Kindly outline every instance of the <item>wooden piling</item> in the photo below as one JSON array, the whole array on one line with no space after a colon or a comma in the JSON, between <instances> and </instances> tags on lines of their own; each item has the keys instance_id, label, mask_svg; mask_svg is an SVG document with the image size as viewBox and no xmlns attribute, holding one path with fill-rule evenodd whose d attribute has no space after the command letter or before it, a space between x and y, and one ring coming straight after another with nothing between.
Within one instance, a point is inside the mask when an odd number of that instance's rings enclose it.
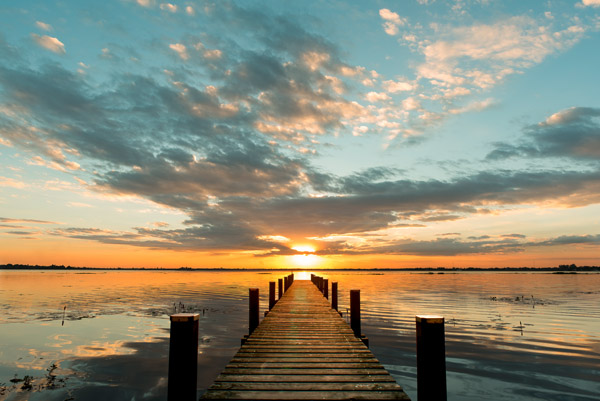
<instances>
[{"instance_id":1,"label":"wooden piling","mask_svg":"<svg viewBox=\"0 0 600 401\"><path fill-rule=\"evenodd\" d=\"M250 288L249 291L249 334L250 336L259 324L259 288Z\"/></svg>"},{"instance_id":2,"label":"wooden piling","mask_svg":"<svg viewBox=\"0 0 600 401\"><path fill-rule=\"evenodd\" d=\"M281 299L283 295L283 279L279 278L278 281L278 292L279 294L278 299Z\"/></svg>"},{"instance_id":3,"label":"wooden piling","mask_svg":"<svg viewBox=\"0 0 600 401\"><path fill-rule=\"evenodd\" d=\"M196 400L197 384L197 373L199 314L184 313L176 314L170 316L171 325L170 330L169 362L168 373L168 401L192 401Z\"/></svg>"},{"instance_id":4,"label":"wooden piling","mask_svg":"<svg viewBox=\"0 0 600 401\"><path fill-rule=\"evenodd\" d=\"M430 400L438 400L443 401L447 400L446 372L445 357L445 345L444 318L440 316L416 316L417 356L417 399L421 401Z\"/></svg>"},{"instance_id":5,"label":"wooden piling","mask_svg":"<svg viewBox=\"0 0 600 401\"><path fill-rule=\"evenodd\" d=\"M328 290L329 284L328 279L324 279L323 282L323 294L326 299L330 298L329 297Z\"/></svg>"},{"instance_id":6,"label":"wooden piling","mask_svg":"<svg viewBox=\"0 0 600 401\"><path fill-rule=\"evenodd\" d=\"M332 308L337 311L338 309L338 283L336 282L332 282L331 298L332 304Z\"/></svg>"},{"instance_id":7,"label":"wooden piling","mask_svg":"<svg viewBox=\"0 0 600 401\"><path fill-rule=\"evenodd\" d=\"M361 338L361 329L360 306L360 290L350 290L350 314L351 328L357 338Z\"/></svg>"},{"instance_id":8,"label":"wooden piling","mask_svg":"<svg viewBox=\"0 0 600 401\"><path fill-rule=\"evenodd\" d=\"M275 303L275 291L276 293L275 286L275 282L273 281L274 282L269 282L269 311L274 307Z\"/></svg>"}]
</instances>

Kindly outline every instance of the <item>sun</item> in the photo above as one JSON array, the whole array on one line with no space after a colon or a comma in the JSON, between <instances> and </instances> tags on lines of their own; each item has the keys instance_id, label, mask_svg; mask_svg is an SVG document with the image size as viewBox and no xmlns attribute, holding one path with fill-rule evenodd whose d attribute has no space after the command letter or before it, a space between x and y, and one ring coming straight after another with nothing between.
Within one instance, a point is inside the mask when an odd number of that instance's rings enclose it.
<instances>
[{"instance_id":1,"label":"sun","mask_svg":"<svg viewBox=\"0 0 600 401\"><path fill-rule=\"evenodd\" d=\"M313 266L321 262L322 258L314 254L315 250L313 247L306 245L299 245L291 248L299 252L303 252L304 253L291 256L291 260L293 264L304 267Z\"/></svg>"}]
</instances>

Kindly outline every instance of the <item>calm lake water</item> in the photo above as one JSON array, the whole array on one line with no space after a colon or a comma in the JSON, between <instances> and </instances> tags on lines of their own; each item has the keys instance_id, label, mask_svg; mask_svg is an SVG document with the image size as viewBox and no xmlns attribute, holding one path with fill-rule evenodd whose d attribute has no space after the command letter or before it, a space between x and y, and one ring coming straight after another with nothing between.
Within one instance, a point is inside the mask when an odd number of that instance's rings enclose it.
<instances>
[{"instance_id":1,"label":"calm lake water","mask_svg":"<svg viewBox=\"0 0 600 401\"><path fill-rule=\"evenodd\" d=\"M267 307L268 283L284 276L284 272L90 271L0 271L0 400L166 400L169 314L176 308L200 313L199 395L209 385L236 352L247 329L247 296L249 287L260 287L262 308ZM448 400L600 400L600 274L576 274L469 272L437 274L414 272L332 272L317 273L340 284L340 311L347 312L349 289L361 289L363 331L370 339L371 349L412 399L416 399L415 314L440 314L446 317ZM309 278L310 272L296 273L296 279Z\"/></svg>"}]
</instances>

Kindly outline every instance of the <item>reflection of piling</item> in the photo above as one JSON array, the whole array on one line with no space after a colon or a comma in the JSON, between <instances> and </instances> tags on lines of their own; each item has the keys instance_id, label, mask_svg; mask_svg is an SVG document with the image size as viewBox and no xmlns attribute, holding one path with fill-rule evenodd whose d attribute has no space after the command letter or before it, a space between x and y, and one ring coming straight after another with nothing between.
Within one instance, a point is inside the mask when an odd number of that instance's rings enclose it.
<instances>
[{"instance_id":1,"label":"reflection of piling","mask_svg":"<svg viewBox=\"0 0 600 401\"><path fill-rule=\"evenodd\" d=\"M331 294L332 308L337 311L338 309L338 283L336 282L332 282L331 287Z\"/></svg>"},{"instance_id":2,"label":"reflection of piling","mask_svg":"<svg viewBox=\"0 0 600 401\"><path fill-rule=\"evenodd\" d=\"M249 291L249 334L250 336L259 324L259 288L250 288Z\"/></svg>"},{"instance_id":3,"label":"reflection of piling","mask_svg":"<svg viewBox=\"0 0 600 401\"><path fill-rule=\"evenodd\" d=\"M184 313L176 314L170 316L171 323L170 336L169 358L168 381L168 401L191 401L196 400L197 384L197 369L199 314Z\"/></svg>"},{"instance_id":4,"label":"reflection of piling","mask_svg":"<svg viewBox=\"0 0 600 401\"><path fill-rule=\"evenodd\" d=\"M417 392L418 400L438 400L445 401L447 398L446 381L445 348L444 318L440 316L416 316L417 352Z\"/></svg>"},{"instance_id":5,"label":"reflection of piling","mask_svg":"<svg viewBox=\"0 0 600 401\"><path fill-rule=\"evenodd\" d=\"M275 303L275 282L269 282L269 311L274 307Z\"/></svg>"}]
</instances>

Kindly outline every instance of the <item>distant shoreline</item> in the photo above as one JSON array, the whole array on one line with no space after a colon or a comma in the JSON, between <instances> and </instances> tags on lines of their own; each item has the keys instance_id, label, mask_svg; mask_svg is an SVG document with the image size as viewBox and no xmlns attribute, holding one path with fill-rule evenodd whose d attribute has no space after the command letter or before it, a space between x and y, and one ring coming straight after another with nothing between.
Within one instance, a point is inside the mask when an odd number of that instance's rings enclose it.
<instances>
[{"instance_id":1,"label":"distant shoreline","mask_svg":"<svg viewBox=\"0 0 600 401\"><path fill-rule=\"evenodd\" d=\"M320 268L273 268L269 269L243 268L193 268L189 267L171 268L163 268L157 267L153 268L139 267L141 268L125 267L106 268L90 267L78 267L59 265L51 265L47 266L37 265L9 264L0 265L0 270L45 270L60 271L83 270L126 271L200 271L258 271L262 272L267 271L289 271L293 272L306 271L372 271L376 272L397 271L440 272L457 272L480 271L540 271L564 273L589 272L600 272L600 266L577 266L573 264L569 265L560 265L556 267L492 267L488 268L478 267L456 268L458 267L426 267L404 268L371 268L367 269L353 268L332 269Z\"/></svg>"}]
</instances>

